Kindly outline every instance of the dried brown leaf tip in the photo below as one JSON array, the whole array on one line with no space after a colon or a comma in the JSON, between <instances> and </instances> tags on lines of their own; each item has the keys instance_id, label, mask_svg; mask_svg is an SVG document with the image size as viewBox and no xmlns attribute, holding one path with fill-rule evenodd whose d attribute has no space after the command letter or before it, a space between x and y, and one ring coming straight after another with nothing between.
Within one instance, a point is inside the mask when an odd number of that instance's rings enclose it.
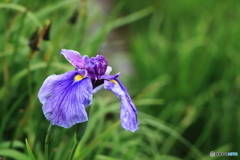
<instances>
[{"instance_id":1,"label":"dried brown leaf tip","mask_svg":"<svg viewBox=\"0 0 240 160\"><path fill-rule=\"evenodd\" d=\"M71 17L69 18L68 22L73 25L74 23L75 25L79 16L78 10L76 9L73 13Z\"/></svg>"},{"instance_id":2,"label":"dried brown leaf tip","mask_svg":"<svg viewBox=\"0 0 240 160\"><path fill-rule=\"evenodd\" d=\"M32 34L29 40L29 44L28 44L31 50L34 51L38 51L39 49L37 45L38 44L39 34L39 27L36 28L36 29Z\"/></svg>"},{"instance_id":3,"label":"dried brown leaf tip","mask_svg":"<svg viewBox=\"0 0 240 160\"><path fill-rule=\"evenodd\" d=\"M45 23L47 23L44 28L44 34L43 32L44 36L43 34L43 40L47 41L50 40L50 33L51 25L51 21L50 20L46 20L48 21Z\"/></svg>"},{"instance_id":4,"label":"dried brown leaf tip","mask_svg":"<svg viewBox=\"0 0 240 160\"><path fill-rule=\"evenodd\" d=\"M29 44L28 44L32 52L31 51L31 56L34 56L36 52L40 49L40 45L42 40L50 40L50 34L51 22L48 18L48 20L46 20L44 27L39 32L39 27L36 28L36 29L31 36L29 40Z\"/></svg>"}]
</instances>

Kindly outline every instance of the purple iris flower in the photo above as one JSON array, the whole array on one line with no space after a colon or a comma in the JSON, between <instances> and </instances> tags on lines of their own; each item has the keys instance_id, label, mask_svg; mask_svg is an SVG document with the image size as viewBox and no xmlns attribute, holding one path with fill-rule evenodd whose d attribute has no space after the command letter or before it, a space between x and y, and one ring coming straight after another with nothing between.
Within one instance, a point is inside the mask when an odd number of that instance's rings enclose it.
<instances>
[{"instance_id":1,"label":"purple iris flower","mask_svg":"<svg viewBox=\"0 0 240 160\"><path fill-rule=\"evenodd\" d=\"M52 75L47 78L44 82L38 94L38 98L43 105L42 107L45 117L54 125L60 126L66 128L68 128L78 123L84 122L88 120L88 117L85 108L91 105L92 95L104 86L104 88L111 91L117 95L120 99L121 103L120 110L120 116L121 124L124 129L129 130L133 132L137 130L139 123L137 117L137 112L136 108L131 99L126 89L123 85L117 78L120 74L113 75L109 75L112 69L108 64L108 63L104 56L100 55L90 58L86 55L82 57L77 51L71 50L62 49L61 53L75 68L75 70L66 72L66 73L59 75Z\"/></svg>"}]
</instances>

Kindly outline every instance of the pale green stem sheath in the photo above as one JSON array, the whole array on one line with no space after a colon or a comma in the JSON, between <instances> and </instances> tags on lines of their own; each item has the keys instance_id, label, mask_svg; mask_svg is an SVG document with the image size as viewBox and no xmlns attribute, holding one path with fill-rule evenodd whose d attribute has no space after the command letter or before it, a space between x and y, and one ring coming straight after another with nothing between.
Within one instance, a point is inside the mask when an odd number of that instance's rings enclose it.
<instances>
[{"instance_id":1,"label":"pale green stem sheath","mask_svg":"<svg viewBox=\"0 0 240 160\"><path fill-rule=\"evenodd\" d=\"M50 139L54 129L54 127L50 124L47 131L45 139L45 145L44 156L45 160L48 160L49 154L48 156L49 149L49 145Z\"/></svg>"},{"instance_id":2,"label":"pale green stem sheath","mask_svg":"<svg viewBox=\"0 0 240 160\"><path fill-rule=\"evenodd\" d=\"M80 141L81 140L76 140L72 149L72 152L71 152L69 157L68 160L72 160L76 150Z\"/></svg>"},{"instance_id":3,"label":"pale green stem sheath","mask_svg":"<svg viewBox=\"0 0 240 160\"><path fill-rule=\"evenodd\" d=\"M76 124L76 140L72 149L72 152L71 152L69 157L68 160L72 160L74 155L79 143L80 143L81 140L84 135L85 132L87 127L88 121L84 122ZM86 113L87 112L89 118L90 107L92 106L88 106L86 109Z\"/></svg>"}]
</instances>

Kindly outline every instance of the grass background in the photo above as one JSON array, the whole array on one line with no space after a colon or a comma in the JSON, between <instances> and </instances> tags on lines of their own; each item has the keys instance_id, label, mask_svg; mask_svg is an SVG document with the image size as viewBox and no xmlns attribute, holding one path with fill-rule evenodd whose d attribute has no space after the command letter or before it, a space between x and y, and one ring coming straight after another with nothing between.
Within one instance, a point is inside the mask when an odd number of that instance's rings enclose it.
<instances>
[{"instance_id":1,"label":"grass background","mask_svg":"<svg viewBox=\"0 0 240 160\"><path fill-rule=\"evenodd\" d=\"M120 79L127 87L139 112L140 129L133 133L125 131L119 124L119 101L111 92L103 91L97 93L94 97L87 130L75 154L75 159L98 160L124 160L141 159L145 160L214 159L233 159L238 157L209 157L210 151L221 152L240 152L239 106L240 72L240 31L239 26L240 12L239 8L240 2L235 0L225 1L190 0L174 1L162 0L138 1L134 2L126 0L114 1L78 0L46 0L42 1L18 0L5 0L0 3L0 40L1 44L0 51L0 141L0 156L5 159L30 160L32 151L36 159L43 160L44 140L49 123L43 116L40 103L37 98L38 91L46 77L52 74L60 74L74 68L58 53L62 48L78 50L81 54L92 56L102 54L108 58L109 63L113 68L113 73L122 72ZM50 160L67 159L75 139L75 127L68 129L56 127L50 146ZM51 19L50 41L39 41L39 50L33 53L28 45L30 37L36 30L40 33L49 22ZM124 35L119 39L112 41L108 37L114 33ZM109 12L103 9L106 4L111 4ZM119 42L125 49L113 46ZM26 140L27 139L31 152L26 149ZM110 49L112 45L113 47L105 53L105 49Z\"/></svg>"}]
</instances>

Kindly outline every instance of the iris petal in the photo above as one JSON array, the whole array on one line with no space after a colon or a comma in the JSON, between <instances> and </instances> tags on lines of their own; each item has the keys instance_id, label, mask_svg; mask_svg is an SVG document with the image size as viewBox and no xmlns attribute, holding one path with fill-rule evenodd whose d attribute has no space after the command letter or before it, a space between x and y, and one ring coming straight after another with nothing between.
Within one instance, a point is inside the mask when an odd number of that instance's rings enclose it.
<instances>
[{"instance_id":1,"label":"iris petal","mask_svg":"<svg viewBox=\"0 0 240 160\"><path fill-rule=\"evenodd\" d=\"M75 67L79 69L84 69L84 62L80 54L81 53L76 52L78 51L70 50L62 49L61 52L62 56L63 54L65 58Z\"/></svg>"},{"instance_id":2,"label":"iris petal","mask_svg":"<svg viewBox=\"0 0 240 160\"><path fill-rule=\"evenodd\" d=\"M88 120L87 114L84 108L91 104L92 96L92 86L90 78L85 78L78 81L74 81L75 76L79 75L77 71L69 71L65 73L60 75L52 75L47 78L44 82L38 94L38 97L43 106L42 108L45 116L53 125L57 125L66 128L68 128L77 123L80 123Z\"/></svg>"},{"instance_id":3,"label":"iris petal","mask_svg":"<svg viewBox=\"0 0 240 160\"><path fill-rule=\"evenodd\" d=\"M100 79L107 79L105 80L116 79L118 76L119 78L120 73L118 73L114 75L105 75L107 74L100 76L99 80Z\"/></svg>"},{"instance_id":4,"label":"iris petal","mask_svg":"<svg viewBox=\"0 0 240 160\"><path fill-rule=\"evenodd\" d=\"M136 108L131 99L126 89L121 83L119 80L115 79L109 81L107 80L104 81L104 88L111 91L117 95L120 98L121 102L120 116L121 124L124 129L129 130L133 132L137 130L138 128L139 123L137 117L137 112Z\"/></svg>"},{"instance_id":5,"label":"iris petal","mask_svg":"<svg viewBox=\"0 0 240 160\"><path fill-rule=\"evenodd\" d=\"M107 68L105 74L105 75L109 75L111 73L112 69L112 67L111 66L107 66Z\"/></svg>"}]
</instances>

